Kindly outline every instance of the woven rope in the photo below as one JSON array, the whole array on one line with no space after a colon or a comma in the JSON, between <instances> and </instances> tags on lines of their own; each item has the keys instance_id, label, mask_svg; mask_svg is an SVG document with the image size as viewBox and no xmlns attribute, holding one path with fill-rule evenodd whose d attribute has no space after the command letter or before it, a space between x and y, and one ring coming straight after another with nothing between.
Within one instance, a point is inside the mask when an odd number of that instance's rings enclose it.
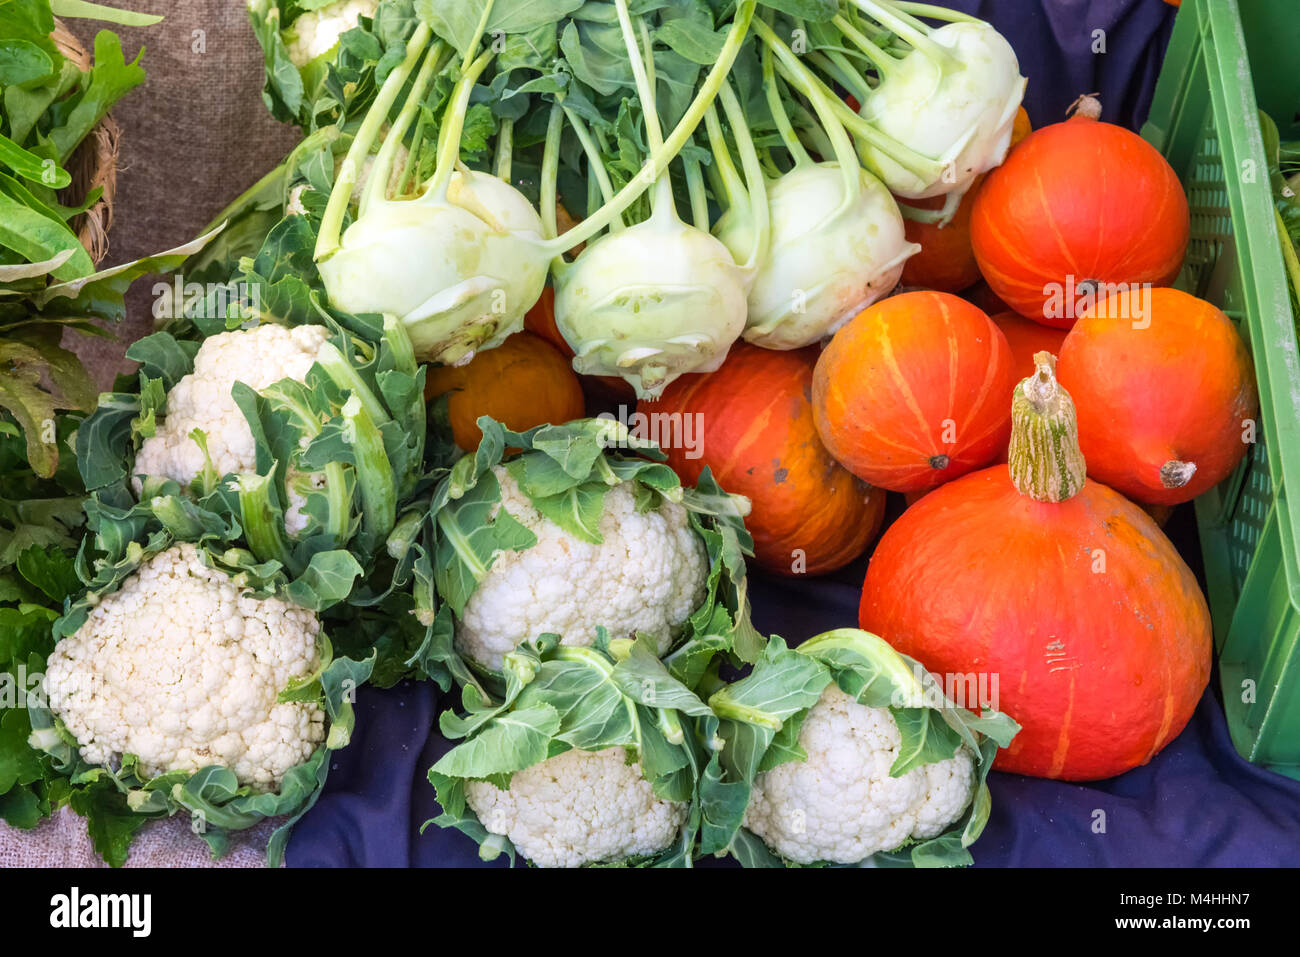
<instances>
[{"instance_id":1,"label":"woven rope","mask_svg":"<svg viewBox=\"0 0 1300 957\"><path fill-rule=\"evenodd\" d=\"M69 224L95 264L102 263L109 249L108 234L113 222L114 198L116 192L120 129L109 114L76 149L67 165L73 181L62 193L61 200L68 205L79 204L91 190L100 187L103 191L99 200L90 209L74 218ZM62 54L84 71L91 66L91 55L61 22L56 21L56 27L52 38Z\"/></svg>"}]
</instances>

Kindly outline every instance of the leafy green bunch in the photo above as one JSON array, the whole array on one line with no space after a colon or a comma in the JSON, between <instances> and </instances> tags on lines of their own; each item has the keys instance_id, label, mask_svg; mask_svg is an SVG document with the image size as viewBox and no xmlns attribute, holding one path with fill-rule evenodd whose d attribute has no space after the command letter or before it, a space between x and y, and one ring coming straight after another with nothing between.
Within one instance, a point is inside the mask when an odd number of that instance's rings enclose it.
<instances>
[{"instance_id":1,"label":"leafy green bunch","mask_svg":"<svg viewBox=\"0 0 1300 957\"><path fill-rule=\"evenodd\" d=\"M26 705L28 693L39 688L47 656L53 647L52 625L62 612L65 601L82 587L75 570L74 556L85 529L80 480L71 457L64 457L57 472L51 479L38 478L27 464L23 439L15 427L7 423L0 427L0 818L12 827L31 828L69 798L71 788L49 760L27 746L32 727ZM59 442L66 442L78 420L66 417L59 419ZM120 802L116 812L126 813Z\"/></svg>"},{"instance_id":2,"label":"leafy green bunch","mask_svg":"<svg viewBox=\"0 0 1300 957\"><path fill-rule=\"evenodd\" d=\"M85 70L62 54L54 41L55 16L84 16L129 25L146 25L159 19L74 0L9 0L0 6L0 403L26 435L28 458L38 475L49 479L57 468L56 410L92 411L96 392L78 358L60 345L65 327L86 335L105 335L95 320L116 321L122 317L121 294L132 279L158 267L158 262L134 264L96 275L95 266L72 227L73 220L100 201L103 189L96 187L83 196L69 196L74 179L68 168L75 152L117 101L145 80L138 58L127 64L117 35L102 30L95 39L93 64Z\"/></svg>"}]
</instances>

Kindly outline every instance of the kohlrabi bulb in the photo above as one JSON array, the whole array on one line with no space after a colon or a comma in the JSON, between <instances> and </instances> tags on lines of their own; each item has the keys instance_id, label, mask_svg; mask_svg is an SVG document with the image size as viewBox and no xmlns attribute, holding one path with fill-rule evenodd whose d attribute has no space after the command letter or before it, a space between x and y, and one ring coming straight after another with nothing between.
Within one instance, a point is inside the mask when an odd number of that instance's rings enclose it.
<instances>
[{"instance_id":1,"label":"kohlrabi bulb","mask_svg":"<svg viewBox=\"0 0 1300 957\"><path fill-rule=\"evenodd\" d=\"M745 325L746 300L742 273L728 249L710 234L680 222L664 205L647 221L607 235L589 245L574 263L557 273L555 309L557 327L576 353L573 367L582 374L621 376L634 386L639 398L656 398L667 384L685 373L716 371Z\"/></svg>"},{"instance_id":2,"label":"kohlrabi bulb","mask_svg":"<svg viewBox=\"0 0 1300 957\"><path fill-rule=\"evenodd\" d=\"M854 195L846 196L846 180L838 163L799 166L767 186L770 215L770 243L748 295L748 321L742 337L760 346L782 350L799 348L822 340L897 284L906 259L921 248L905 239L903 219L890 192L865 170L859 170L860 186ZM753 245L752 229L747 214L732 218L733 207L714 227L719 239L738 256Z\"/></svg>"},{"instance_id":3,"label":"kohlrabi bulb","mask_svg":"<svg viewBox=\"0 0 1300 957\"><path fill-rule=\"evenodd\" d=\"M456 364L467 362L477 350L491 348L522 327L524 314L538 300L545 285L550 254L542 242L543 225L537 211L518 190L496 177L476 171L458 170L451 174L444 201L431 190L419 199L375 201L343 234L341 247L318 265L331 305L351 313L390 313L402 320L419 360Z\"/></svg>"},{"instance_id":4,"label":"kohlrabi bulb","mask_svg":"<svg viewBox=\"0 0 1300 957\"><path fill-rule=\"evenodd\" d=\"M929 39L952 52L953 63L946 68L921 49L914 49L901 59L861 106L860 114L876 128L914 151L944 164L943 172L934 177L921 177L903 167L879 149L860 141L859 148L864 164L878 172L893 193L911 200L966 191L976 176L999 165L1008 151L1014 120L1026 87L1014 51L1004 37L987 23L954 22L932 31Z\"/></svg>"}]
</instances>

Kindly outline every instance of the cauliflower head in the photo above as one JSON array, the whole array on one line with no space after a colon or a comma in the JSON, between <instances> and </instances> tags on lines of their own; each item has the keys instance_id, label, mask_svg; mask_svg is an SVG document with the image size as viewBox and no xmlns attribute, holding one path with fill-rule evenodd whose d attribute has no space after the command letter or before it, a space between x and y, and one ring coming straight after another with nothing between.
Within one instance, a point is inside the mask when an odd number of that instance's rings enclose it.
<instances>
[{"instance_id":1,"label":"cauliflower head","mask_svg":"<svg viewBox=\"0 0 1300 957\"><path fill-rule=\"evenodd\" d=\"M211 764L232 769L239 781L262 792L277 789L286 771L308 759L325 738L324 711L314 702L277 703L277 697L292 681L311 674L320 663L316 640L321 627L315 613L275 598L258 599L247 596L223 572L205 566L193 544L171 546L148 560L121 587L94 606L83 626L57 644L47 663L45 686L50 708L77 740L81 756L89 763L113 767L128 753L136 755L143 770L151 776L174 770L196 771Z\"/></svg>"},{"instance_id":2,"label":"cauliflower head","mask_svg":"<svg viewBox=\"0 0 1300 957\"><path fill-rule=\"evenodd\" d=\"M574 867L654 853L672 844L685 820L688 806L658 798L636 762L629 764L626 749L615 747L593 752L571 749L513 775L507 791L485 781L471 781L466 784L466 802L489 832L508 837L522 855L540 867Z\"/></svg>"},{"instance_id":3,"label":"cauliflower head","mask_svg":"<svg viewBox=\"0 0 1300 957\"><path fill-rule=\"evenodd\" d=\"M463 656L493 670L500 670L503 657L522 642L547 632L559 635L563 644L589 646L595 642L597 625L606 628L611 638L632 637L639 632L654 636L661 655L668 651L689 616L704 600L708 574L707 552L682 506L664 500L657 508L638 514L630 481L615 486L606 494L599 524L602 545L580 541L544 517L501 465L493 469L501 488L501 506L538 537L535 545L522 551L501 551L467 602L456 628L455 645Z\"/></svg>"},{"instance_id":4,"label":"cauliflower head","mask_svg":"<svg viewBox=\"0 0 1300 957\"><path fill-rule=\"evenodd\" d=\"M846 864L858 862L877 852L895 850L910 838L923 839L937 836L964 813L974 794L972 755L964 748L949 759L915 768L895 779L888 774L902 739L889 709L863 706L832 683L809 711L800 730L799 745L809 754L806 761L789 761L757 776L743 825L788 861L803 864L824 861Z\"/></svg>"},{"instance_id":5,"label":"cauliflower head","mask_svg":"<svg viewBox=\"0 0 1300 957\"><path fill-rule=\"evenodd\" d=\"M356 27L361 16L373 17L377 11L379 0L337 0L318 9L305 12L295 20L285 36L289 57L296 67L301 68L320 55L329 52L338 42L342 34Z\"/></svg>"},{"instance_id":6,"label":"cauliflower head","mask_svg":"<svg viewBox=\"0 0 1300 957\"><path fill-rule=\"evenodd\" d=\"M189 435L195 428L205 433L209 455L218 474L256 471L256 446L251 430L230 392L236 381L258 391L288 377L302 383L330 334L323 326L303 325L290 328L268 323L251 329L226 332L204 339L195 357L193 372L181 378L167 396L167 414L153 436L146 438L137 455L134 471L137 475L164 476L186 486L205 468L203 450ZM308 525L301 496L291 495L290 509L286 513L286 526L291 534L298 534ZM141 491L141 481L132 479L137 496Z\"/></svg>"}]
</instances>

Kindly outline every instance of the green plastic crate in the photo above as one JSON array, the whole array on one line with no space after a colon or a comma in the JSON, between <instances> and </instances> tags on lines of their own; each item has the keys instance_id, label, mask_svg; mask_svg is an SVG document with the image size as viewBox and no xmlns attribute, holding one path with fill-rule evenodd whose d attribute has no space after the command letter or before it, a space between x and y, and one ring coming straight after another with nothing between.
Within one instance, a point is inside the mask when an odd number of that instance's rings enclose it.
<instances>
[{"instance_id":1,"label":"green plastic crate","mask_svg":"<svg viewBox=\"0 0 1300 957\"><path fill-rule=\"evenodd\" d=\"M1284 139L1300 138L1300 23L1293 0L1183 0L1143 136L1163 152L1183 181L1191 209L1191 241L1179 287L1217 304L1236 322L1253 355L1261 400L1261 421L1257 440L1235 475L1195 501L1228 725L1235 747L1247 759L1300 779L1300 503L1289 502L1289 493L1300 491L1300 350L1276 228L1257 112L1260 107L1277 121Z\"/></svg>"}]
</instances>

